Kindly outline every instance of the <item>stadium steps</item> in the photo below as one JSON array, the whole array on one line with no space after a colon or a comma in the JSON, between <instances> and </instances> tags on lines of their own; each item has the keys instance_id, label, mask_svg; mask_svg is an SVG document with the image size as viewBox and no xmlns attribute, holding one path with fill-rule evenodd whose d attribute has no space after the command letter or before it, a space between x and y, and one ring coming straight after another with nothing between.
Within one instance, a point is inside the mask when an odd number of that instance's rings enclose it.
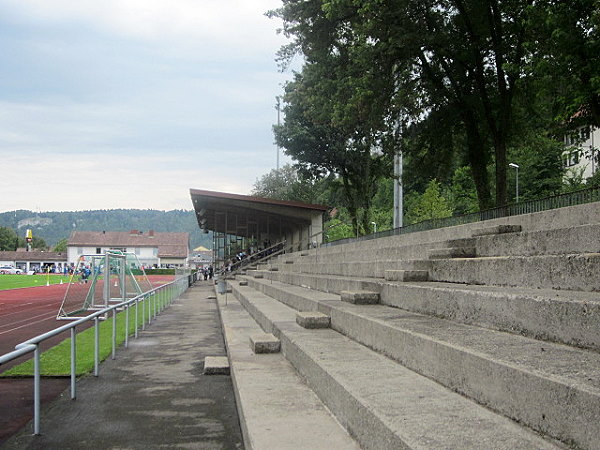
<instances>
[{"instance_id":1,"label":"stadium steps","mask_svg":"<svg viewBox=\"0 0 600 450\"><path fill-rule=\"evenodd\" d=\"M217 294L217 298L235 393L239 416L246 449L310 449L329 450L333 448L343 450L356 450L360 448L356 442L339 423L281 353L255 354L251 347L251 338L264 332L232 294Z\"/></svg>"},{"instance_id":2,"label":"stadium steps","mask_svg":"<svg viewBox=\"0 0 600 450\"><path fill-rule=\"evenodd\" d=\"M566 441L583 442L600 442L600 433L592 430L600 414L600 355L596 352L532 339L516 335L458 323L382 305L353 305L340 301L338 295L318 293L305 288L260 280L251 280L249 286L297 310L314 310L330 315L333 329L401 363L405 366L538 431Z\"/></svg>"},{"instance_id":3,"label":"stadium steps","mask_svg":"<svg viewBox=\"0 0 600 450\"><path fill-rule=\"evenodd\" d=\"M326 263L347 261L368 262L391 260L405 260L426 259L427 251L448 247L477 247L477 256L526 256L572 254L577 253L600 252L600 222L582 224L575 224L571 222L559 228L529 230L525 228L518 232L485 235L474 237L470 236L474 231L468 231L467 226L455 227L454 236L446 232L447 239L441 239L430 234L432 240L428 242L412 242L409 236L396 236L351 244L309 250L279 256L296 263Z\"/></svg>"},{"instance_id":4,"label":"stadium steps","mask_svg":"<svg viewBox=\"0 0 600 450\"><path fill-rule=\"evenodd\" d=\"M469 285L435 282L390 282L379 279L287 273L268 273L266 280L280 281L286 284L304 287L325 293L339 294L343 291L369 290L380 293L380 303L414 312L447 319L466 324L472 324L531 337L600 351L600 328L598 322L600 315L600 298L596 292L562 291L547 289L528 289L516 287L504 287Z\"/></svg>"},{"instance_id":5,"label":"stadium steps","mask_svg":"<svg viewBox=\"0 0 600 450\"><path fill-rule=\"evenodd\" d=\"M600 315L600 243L600 203L405 235L396 236L286 254L242 278L248 285L232 282L234 294L264 330L280 337L282 352L332 412L364 448L543 448L547 446L600 449ZM294 320L297 311L317 311L330 316L331 330L303 330ZM352 292L366 291L379 294L379 304L365 306L341 301L341 292L346 300L353 298Z\"/></svg>"},{"instance_id":6,"label":"stadium steps","mask_svg":"<svg viewBox=\"0 0 600 450\"><path fill-rule=\"evenodd\" d=\"M343 304L332 295L273 282L287 305L251 286L232 285L234 294L265 332L271 332L280 339L282 351L306 382L363 448L374 449L420 448L435 449L459 448L464 449L474 448L523 449L562 448L559 444L487 408L390 358L361 344L357 338L337 331L346 325L356 330L364 325L369 328L366 332L374 337L379 323L385 323L385 315L381 308L394 310L395 319L388 317L392 322L407 314L382 305L364 306ZM307 308L331 314L333 329L308 330L301 327L295 321L297 310ZM397 337L389 333L390 329L381 328L379 338L390 343ZM271 283L249 278L249 285L268 287ZM361 311L357 314L343 313L350 310ZM372 308L371 313L363 313Z\"/></svg>"}]
</instances>

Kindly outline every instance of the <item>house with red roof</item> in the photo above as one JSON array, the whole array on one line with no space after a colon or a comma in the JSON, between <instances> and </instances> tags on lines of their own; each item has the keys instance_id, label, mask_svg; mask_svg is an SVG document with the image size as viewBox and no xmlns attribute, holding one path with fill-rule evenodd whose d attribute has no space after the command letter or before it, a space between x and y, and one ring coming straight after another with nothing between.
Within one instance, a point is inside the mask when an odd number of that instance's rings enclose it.
<instances>
[{"instance_id":1,"label":"house with red roof","mask_svg":"<svg viewBox=\"0 0 600 450\"><path fill-rule=\"evenodd\" d=\"M67 259L69 264L75 264L81 255L98 255L103 254L108 250L115 250L134 253L142 265L146 267L171 268L182 268L188 266L189 248L189 233L156 232L152 229L146 232L139 230L132 230L128 232L116 231L73 231L68 240L67 249Z\"/></svg>"}]
</instances>

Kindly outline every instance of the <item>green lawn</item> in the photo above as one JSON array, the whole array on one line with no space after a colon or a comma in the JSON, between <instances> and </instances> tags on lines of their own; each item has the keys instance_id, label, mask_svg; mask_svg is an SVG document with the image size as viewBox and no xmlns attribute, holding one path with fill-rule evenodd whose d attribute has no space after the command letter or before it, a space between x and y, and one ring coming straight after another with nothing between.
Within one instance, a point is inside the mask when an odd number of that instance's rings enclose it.
<instances>
[{"instance_id":1,"label":"green lawn","mask_svg":"<svg viewBox=\"0 0 600 450\"><path fill-rule=\"evenodd\" d=\"M54 347L42 353L40 360L41 376L70 376L70 337ZM81 375L92 371L94 366L94 326L76 335L76 356L77 374ZM107 358L112 353L112 325L113 321L111 312L110 318L100 323L99 337L100 345L99 355L101 361ZM33 358L2 373L0 377L13 376L33 376ZM125 341L125 312L123 311L117 314L116 338L117 346ZM129 336L133 335L135 330L135 308L131 308L129 316ZM140 303L138 307L138 324L141 330L142 316L142 307L145 306L145 318L147 323L148 311L148 304ZM67 330L65 336L71 335Z\"/></svg>"},{"instance_id":2,"label":"green lawn","mask_svg":"<svg viewBox=\"0 0 600 450\"><path fill-rule=\"evenodd\" d=\"M65 283L69 282L70 276L66 276L54 274L46 275L18 275L0 274L0 290L5 290L28 287L41 286L45 286L48 284L60 284L61 280Z\"/></svg>"}]
</instances>

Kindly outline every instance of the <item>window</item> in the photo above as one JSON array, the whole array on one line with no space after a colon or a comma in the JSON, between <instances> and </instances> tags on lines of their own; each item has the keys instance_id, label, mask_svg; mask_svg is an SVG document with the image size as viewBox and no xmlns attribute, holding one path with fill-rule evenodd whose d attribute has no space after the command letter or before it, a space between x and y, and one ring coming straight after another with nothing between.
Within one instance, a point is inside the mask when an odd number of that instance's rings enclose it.
<instances>
[{"instance_id":1,"label":"window","mask_svg":"<svg viewBox=\"0 0 600 450\"><path fill-rule=\"evenodd\" d=\"M96 254L101 254L102 252L101 250L103 249L100 248L96 248Z\"/></svg>"},{"instance_id":2,"label":"window","mask_svg":"<svg viewBox=\"0 0 600 450\"><path fill-rule=\"evenodd\" d=\"M580 132L580 136L582 141L587 141L590 137L590 127L588 126L584 126L586 127L581 127Z\"/></svg>"},{"instance_id":3,"label":"window","mask_svg":"<svg viewBox=\"0 0 600 450\"><path fill-rule=\"evenodd\" d=\"M79 254L83 254L83 249L82 247L78 247L77 249L77 253Z\"/></svg>"},{"instance_id":4,"label":"window","mask_svg":"<svg viewBox=\"0 0 600 450\"><path fill-rule=\"evenodd\" d=\"M580 151L576 150L572 150L567 153L563 154L563 166L566 167L571 167L578 164L580 161Z\"/></svg>"}]
</instances>

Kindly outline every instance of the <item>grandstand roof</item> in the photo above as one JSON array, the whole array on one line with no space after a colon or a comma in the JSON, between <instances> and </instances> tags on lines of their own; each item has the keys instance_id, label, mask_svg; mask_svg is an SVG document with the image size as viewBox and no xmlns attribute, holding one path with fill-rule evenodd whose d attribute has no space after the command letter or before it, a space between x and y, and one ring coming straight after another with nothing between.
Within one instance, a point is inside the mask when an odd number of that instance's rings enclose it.
<instances>
[{"instance_id":1,"label":"grandstand roof","mask_svg":"<svg viewBox=\"0 0 600 450\"><path fill-rule=\"evenodd\" d=\"M0 261L17 261L22 262L31 261L35 262L38 261L51 262L56 261L58 262L67 260L67 256L66 252L55 252L33 251L0 251Z\"/></svg>"},{"instance_id":2,"label":"grandstand roof","mask_svg":"<svg viewBox=\"0 0 600 450\"><path fill-rule=\"evenodd\" d=\"M328 206L291 201L287 201L235 194L195 189L190 189L190 191L198 222L202 229L235 235L244 235L252 224L261 223L267 227L271 226L280 232L284 232L295 229L300 225L308 225L315 214L322 214L328 210ZM236 218L228 221L227 217Z\"/></svg>"}]
</instances>

